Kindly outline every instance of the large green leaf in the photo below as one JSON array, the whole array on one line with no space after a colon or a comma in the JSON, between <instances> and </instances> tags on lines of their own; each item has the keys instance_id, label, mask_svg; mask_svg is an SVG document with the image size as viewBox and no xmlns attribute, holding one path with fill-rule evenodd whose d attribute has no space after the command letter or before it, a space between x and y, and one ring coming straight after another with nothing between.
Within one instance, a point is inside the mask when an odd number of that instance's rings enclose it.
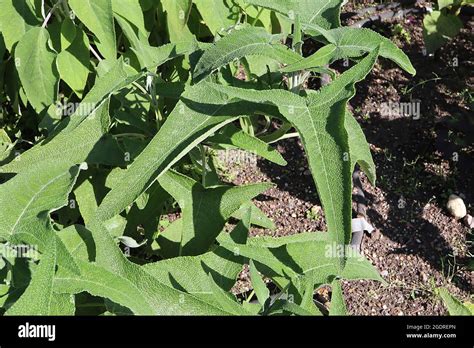
<instances>
[{"instance_id":1,"label":"large green leaf","mask_svg":"<svg viewBox=\"0 0 474 348\"><path fill-rule=\"evenodd\" d=\"M15 56L17 63L18 73L29 102L38 113L47 108L56 101L57 91L57 86L59 79L55 63L56 54L50 50L48 46L49 34L46 29L37 27L30 30L22 37L15 50Z\"/></svg>"},{"instance_id":2,"label":"large green leaf","mask_svg":"<svg viewBox=\"0 0 474 348\"><path fill-rule=\"evenodd\" d=\"M155 70L159 66L172 59L185 54L190 54L198 49L198 45L196 40L192 40L179 42L175 42L156 47L150 46L147 41L139 38L133 29L127 18L121 17L120 15L116 15L116 19L122 28L125 34L130 41L132 50L136 55L141 67L151 70Z\"/></svg>"},{"instance_id":3,"label":"large green leaf","mask_svg":"<svg viewBox=\"0 0 474 348\"><path fill-rule=\"evenodd\" d=\"M93 32L97 39L95 42L99 50L106 59L115 60L117 56L117 52L113 14L112 0L69 0L69 5L80 20Z\"/></svg>"},{"instance_id":4,"label":"large green leaf","mask_svg":"<svg viewBox=\"0 0 474 348\"><path fill-rule=\"evenodd\" d=\"M79 171L79 167L64 166L62 163L51 163L50 165L37 167L34 171L25 172L17 175L5 183L0 186L0 201L2 208L0 212L0 237L6 240L17 241L28 240L35 245L44 246L44 241L43 236L47 235L51 229L51 225L49 221L48 213L67 204L67 195L70 191ZM14 201L11 197L15 197Z\"/></svg>"},{"instance_id":5,"label":"large green leaf","mask_svg":"<svg viewBox=\"0 0 474 348\"><path fill-rule=\"evenodd\" d=\"M397 47L393 42L379 34L367 28L358 28L344 27L328 30L316 25L311 25L311 28L317 33L323 36L328 42L336 47L332 54L334 59L339 59L349 57L359 57L367 52L371 52L379 47L379 52L380 56L387 58L393 61L403 69L412 75L416 75L416 71L406 54ZM311 61L312 57L305 58L306 61ZM333 47L329 46L328 50L331 51ZM315 55L320 54L318 50Z\"/></svg>"},{"instance_id":6,"label":"large green leaf","mask_svg":"<svg viewBox=\"0 0 474 348\"><path fill-rule=\"evenodd\" d=\"M236 59L239 59L249 55L262 55L266 57L274 59L282 63L289 64L293 63L299 60L300 56L280 43L281 35L270 35L265 29L257 27L246 27L239 30L235 30L218 41L204 52L194 70L193 77L196 82L204 78L213 71L226 65L232 62Z\"/></svg>"},{"instance_id":7,"label":"large green leaf","mask_svg":"<svg viewBox=\"0 0 474 348\"><path fill-rule=\"evenodd\" d=\"M114 14L125 18L135 26L138 31L140 36L144 37L146 39L148 36L148 31L145 27L145 24L142 7L141 7L139 2L135 0L112 0L112 7Z\"/></svg>"},{"instance_id":8,"label":"large green leaf","mask_svg":"<svg viewBox=\"0 0 474 348\"><path fill-rule=\"evenodd\" d=\"M269 291L257 270L252 260L250 260L249 268L251 280L251 283L256 295L258 300L260 304L261 304L263 308L265 304L270 295Z\"/></svg>"},{"instance_id":9,"label":"large green leaf","mask_svg":"<svg viewBox=\"0 0 474 348\"><path fill-rule=\"evenodd\" d=\"M56 62L60 77L64 80L79 97L82 98L89 73L90 56L89 51L89 41L82 29L76 28L75 38L72 42L70 46L58 54Z\"/></svg>"},{"instance_id":10,"label":"large green leaf","mask_svg":"<svg viewBox=\"0 0 474 348\"><path fill-rule=\"evenodd\" d=\"M280 153L263 141L243 131L232 124L228 124L217 134L209 139L209 141L219 144L225 144L232 145L260 156L279 165L285 166L287 163Z\"/></svg>"},{"instance_id":11,"label":"large green leaf","mask_svg":"<svg viewBox=\"0 0 474 348\"><path fill-rule=\"evenodd\" d=\"M308 235L320 233L306 233L293 236L292 240L287 240L285 244L273 247L268 246L269 241L263 242L258 238L251 238L245 246L234 243L224 236L219 239L220 245L241 255L259 263L258 269L267 276L271 278L283 288L291 281L301 291L305 290L304 284L308 281L312 284L330 284L335 277L340 277L344 279L371 279L384 282L378 272L371 263L355 251L348 253L345 267L340 271L339 266L339 259L343 255L343 251L330 241L311 239ZM281 238L268 238L279 244Z\"/></svg>"},{"instance_id":12,"label":"large green leaf","mask_svg":"<svg viewBox=\"0 0 474 348\"><path fill-rule=\"evenodd\" d=\"M266 216L266 214L251 202L242 205L237 211L232 214L232 217L238 220L242 220L245 212L249 206L252 212L251 224L254 225L273 230L276 228L275 223L271 219Z\"/></svg>"},{"instance_id":13,"label":"large green leaf","mask_svg":"<svg viewBox=\"0 0 474 348\"><path fill-rule=\"evenodd\" d=\"M14 45L16 43L22 38L25 33L36 26L41 24L41 23L36 16L29 0L0 0L0 31L4 39L6 48L11 52Z\"/></svg>"},{"instance_id":14,"label":"large green leaf","mask_svg":"<svg viewBox=\"0 0 474 348\"><path fill-rule=\"evenodd\" d=\"M91 232L81 225L72 225L57 232L60 239L65 246L68 251L75 259L80 260L87 261L91 261L95 260L95 243L92 237Z\"/></svg>"},{"instance_id":15,"label":"large green leaf","mask_svg":"<svg viewBox=\"0 0 474 348\"><path fill-rule=\"evenodd\" d=\"M7 133L6 133L4 129L0 128L0 161L2 161L9 157L14 145L13 145L11 140Z\"/></svg>"},{"instance_id":16,"label":"large green leaf","mask_svg":"<svg viewBox=\"0 0 474 348\"><path fill-rule=\"evenodd\" d=\"M99 105L112 94L122 89L143 76L143 73L138 73L129 66L124 63L122 59L118 59L107 73L97 79L93 88L89 91L80 104L75 112L67 118L54 130L53 135L59 134L61 131L64 134L68 133L77 127L94 112L97 106Z\"/></svg>"},{"instance_id":17,"label":"large green leaf","mask_svg":"<svg viewBox=\"0 0 474 348\"><path fill-rule=\"evenodd\" d=\"M53 299L53 277L55 272L56 260L56 240L53 235L50 235L46 247L47 252L43 256L33 276L30 284L23 295L13 305L6 313L8 315L50 315L51 304Z\"/></svg>"},{"instance_id":18,"label":"large green leaf","mask_svg":"<svg viewBox=\"0 0 474 348\"><path fill-rule=\"evenodd\" d=\"M192 39L193 35L190 31L187 25L192 7L192 0L162 0L161 3L163 7L167 14L167 20L168 32L170 39L172 43L183 41L188 41Z\"/></svg>"},{"instance_id":19,"label":"large green leaf","mask_svg":"<svg viewBox=\"0 0 474 348\"><path fill-rule=\"evenodd\" d=\"M266 91L253 91L232 87L209 84L232 97L257 103L268 103L278 106L280 113L293 124L300 134L308 157L309 165L315 181L325 212L329 233L334 242L339 245L345 245L349 243L351 236L351 194L352 190L351 177L351 165L349 143L345 123L346 102L355 94L354 84L364 78L371 69L378 55L378 48L372 52L359 63L344 73L331 84L323 88L318 92L309 93L307 97L301 97L287 91L280 90ZM341 266L345 263L341 257Z\"/></svg>"},{"instance_id":20,"label":"large green leaf","mask_svg":"<svg viewBox=\"0 0 474 348\"><path fill-rule=\"evenodd\" d=\"M235 24L237 17L232 13L230 8L233 6L232 0L193 0L193 2L196 6L204 21L209 28L212 33L214 34Z\"/></svg>"},{"instance_id":21,"label":"large green leaf","mask_svg":"<svg viewBox=\"0 0 474 348\"><path fill-rule=\"evenodd\" d=\"M19 174L0 186L0 203L2 207L0 214L0 238L15 244L26 243L34 247L41 252L46 253L50 235L54 233L51 223L49 213L65 206L68 202L68 195L74 184L80 169L85 166L66 167L61 163L52 163L38 167L33 170ZM67 253L65 248L58 239L58 248L57 257L73 272L77 272L77 267Z\"/></svg>"},{"instance_id":22,"label":"large green leaf","mask_svg":"<svg viewBox=\"0 0 474 348\"><path fill-rule=\"evenodd\" d=\"M103 220L109 219L123 210L129 205L148 187L168 169L199 143L217 130L236 118L253 112L255 107L252 103L230 102L226 96L218 91L212 90L206 85L198 84L187 89L157 134L143 151L134 161L127 170L120 174L117 182L98 208L97 217ZM127 190L122 189L125 182L128 186Z\"/></svg>"},{"instance_id":23,"label":"large green leaf","mask_svg":"<svg viewBox=\"0 0 474 348\"><path fill-rule=\"evenodd\" d=\"M307 70L318 67L322 67L330 63L337 53L337 47L332 44L328 44L317 51L313 54L308 57L302 58L297 62L289 65L280 70L283 72L293 72L298 71Z\"/></svg>"},{"instance_id":24,"label":"large green leaf","mask_svg":"<svg viewBox=\"0 0 474 348\"><path fill-rule=\"evenodd\" d=\"M298 16L304 31L308 31L308 25L315 24L327 29L335 28L340 26L340 8L342 4L342 0L243 0L248 4L262 7L279 12L293 20Z\"/></svg>"},{"instance_id":25,"label":"large green leaf","mask_svg":"<svg viewBox=\"0 0 474 348\"><path fill-rule=\"evenodd\" d=\"M444 303L447 308L450 315L454 315L469 316L473 315L469 309L465 306L456 298L452 295L449 292L446 288L439 288L438 291L439 295L442 299Z\"/></svg>"},{"instance_id":26,"label":"large green leaf","mask_svg":"<svg viewBox=\"0 0 474 348\"><path fill-rule=\"evenodd\" d=\"M423 20L423 34L426 47L428 53L433 53L448 41L457 35L463 27L463 23L456 15L439 11L433 11L426 15Z\"/></svg>"},{"instance_id":27,"label":"large green leaf","mask_svg":"<svg viewBox=\"0 0 474 348\"><path fill-rule=\"evenodd\" d=\"M207 275L211 275L214 282L224 291L229 291L235 283L237 275L242 269L244 258L237 254L222 247L217 247L212 251L208 252L198 256L186 256L178 257L147 264L143 266L143 269L156 278L166 281L166 284L177 289L182 289L189 293L198 294L203 297L207 297L209 301L213 301L213 288ZM251 212L247 209L244 219L234 228L229 237L237 244L245 244L247 237L250 224L250 216Z\"/></svg>"},{"instance_id":28,"label":"large green leaf","mask_svg":"<svg viewBox=\"0 0 474 348\"><path fill-rule=\"evenodd\" d=\"M109 233L100 222L96 221L89 225L96 245L96 262L92 263L79 260L75 260L80 268L80 275L74 275L64 270L54 278L54 291L61 293L78 293L86 291L93 295L107 298L122 306L129 308L134 314L149 315L153 314L172 315L208 315L243 314L244 310L237 302L233 303L232 310L229 310L229 302L225 308L197 293L192 294L169 286L169 278L168 273L156 277L147 272L145 268L127 260L113 240Z\"/></svg>"},{"instance_id":29,"label":"large green leaf","mask_svg":"<svg viewBox=\"0 0 474 348\"><path fill-rule=\"evenodd\" d=\"M238 210L242 205L269 188L272 184L258 184L243 186L217 186L208 188L204 188L201 184L188 177L170 170L160 177L159 182L162 187L176 199L182 211L181 237L179 251L179 255L198 255L208 250L224 227L226 222L234 212ZM161 235L166 239L166 232Z\"/></svg>"}]
</instances>

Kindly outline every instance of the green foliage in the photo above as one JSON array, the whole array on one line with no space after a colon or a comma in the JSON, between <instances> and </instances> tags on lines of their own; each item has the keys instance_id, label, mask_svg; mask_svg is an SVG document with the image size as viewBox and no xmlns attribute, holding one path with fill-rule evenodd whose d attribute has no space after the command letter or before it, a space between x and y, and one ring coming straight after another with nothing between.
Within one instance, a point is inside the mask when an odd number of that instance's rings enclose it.
<instances>
[{"instance_id":1,"label":"green foliage","mask_svg":"<svg viewBox=\"0 0 474 348\"><path fill-rule=\"evenodd\" d=\"M469 316L473 315L472 304L467 303L465 304L461 303L457 298L450 294L446 288L438 288L437 290L440 297L444 303L450 315L460 315Z\"/></svg>"},{"instance_id":2,"label":"green foliage","mask_svg":"<svg viewBox=\"0 0 474 348\"><path fill-rule=\"evenodd\" d=\"M438 0L437 5L437 10L435 10L425 16L423 22L423 34L427 52L429 53L433 53L458 34L464 25L458 16L462 5L472 5L471 0Z\"/></svg>"},{"instance_id":3,"label":"green foliage","mask_svg":"<svg viewBox=\"0 0 474 348\"><path fill-rule=\"evenodd\" d=\"M29 102L38 113L42 112L46 108L56 100L57 86L59 79L58 73L54 63L56 56L48 46L49 34L46 29L37 27L30 30L21 38L15 50L15 58L17 62L19 76Z\"/></svg>"},{"instance_id":4,"label":"green foliage","mask_svg":"<svg viewBox=\"0 0 474 348\"><path fill-rule=\"evenodd\" d=\"M0 52L5 57L0 64L2 113L0 123L0 265L1 312L10 315L137 314L256 315L322 315L312 299L316 286L332 285L331 314L346 315L341 281L356 279L383 280L369 261L346 247L351 237L351 173L357 162L375 184L375 167L362 129L346 107L355 93L355 84L370 72L379 56L390 59L410 74L416 73L408 58L389 40L370 30L340 27L339 14L342 1L251 0L193 1L46 0L42 6L27 0L0 0ZM281 238L247 238L252 225L275 229L275 225L251 200L273 186L269 183L236 186L223 182L212 159L214 153L238 149L250 156L285 166L294 159L284 158L271 144L291 135L293 129L300 135L328 224L326 233L303 233ZM258 303L240 301L230 292L244 264L250 265L251 280ZM318 91L304 90L306 79L322 72L334 77L332 82ZM301 55L303 39L316 41L322 48L309 58ZM354 65L339 75L331 65L341 59L354 59ZM29 256L7 254L7 248L26 246L37 253ZM281 291L272 296L262 278L270 279ZM293 40L292 48L284 44L290 35Z\"/></svg>"}]
</instances>

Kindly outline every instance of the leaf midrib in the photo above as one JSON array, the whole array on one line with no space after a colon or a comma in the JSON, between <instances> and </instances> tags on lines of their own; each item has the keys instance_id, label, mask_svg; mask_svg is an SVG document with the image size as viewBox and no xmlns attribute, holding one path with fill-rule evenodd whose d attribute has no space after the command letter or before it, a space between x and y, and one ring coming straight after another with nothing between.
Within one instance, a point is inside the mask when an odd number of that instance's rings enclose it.
<instances>
[{"instance_id":1,"label":"leaf midrib","mask_svg":"<svg viewBox=\"0 0 474 348\"><path fill-rule=\"evenodd\" d=\"M65 172L55 177L54 177L45 184L41 186L40 190L37 191L30 199L23 209L12 227L9 232L10 235L13 235L15 232L15 230L18 225L26 212L30 207L39 195L48 187L53 183L58 180L62 177L68 175L69 173L70 172Z\"/></svg>"}]
</instances>

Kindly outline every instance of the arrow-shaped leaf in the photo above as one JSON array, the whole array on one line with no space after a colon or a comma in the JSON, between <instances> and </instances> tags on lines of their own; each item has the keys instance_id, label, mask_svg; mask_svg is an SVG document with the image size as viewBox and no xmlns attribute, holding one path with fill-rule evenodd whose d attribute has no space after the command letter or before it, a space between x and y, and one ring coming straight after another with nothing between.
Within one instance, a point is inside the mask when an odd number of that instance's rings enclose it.
<instances>
[{"instance_id":1,"label":"arrow-shaped leaf","mask_svg":"<svg viewBox=\"0 0 474 348\"><path fill-rule=\"evenodd\" d=\"M97 39L96 43L100 52L103 54L106 59L115 60L117 56L117 50L113 15L112 0L70 0L68 3L71 8L80 20L93 32Z\"/></svg>"},{"instance_id":2,"label":"arrow-shaped leaf","mask_svg":"<svg viewBox=\"0 0 474 348\"><path fill-rule=\"evenodd\" d=\"M182 218L180 238L180 255L198 255L208 250L224 227L225 223L231 216L236 211L244 204L270 187L271 185L266 183L243 186L220 186L205 188L199 183L188 177L170 170L160 177L159 182L165 190L175 198L182 210ZM164 232L161 237L166 238L166 232Z\"/></svg>"},{"instance_id":3,"label":"arrow-shaped leaf","mask_svg":"<svg viewBox=\"0 0 474 348\"><path fill-rule=\"evenodd\" d=\"M307 97L301 97L287 91L280 90L266 91L249 91L245 89L212 84L208 84L234 98L264 104L268 103L278 106L281 115L293 124L300 134L307 154L310 168L314 179L325 211L328 228L331 237L335 243L342 246L349 243L351 236L351 193L352 189L351 178L350 148L345 123L346 102L355 94L354 84L364 78L371 69L378 55L377 48L355 66L344 73L331 84L323 88L318 92L309 93ZM341 262L341 269L344 262L343 256Z\"/></svg>"},{"instance_id":4,"label":"arrow-shaped leaf","mask_svg":"<svg viewBox=\"0 0 474 348\"><path fill-rule=\"evenodd\" d=\"M349 57L361 57L364 53L373 51L379 47L379 56L392 60L403 69L412 75L416 75L416 71L405 53L396 46L393 42L374 31L366 28L360 28L342 27L328 30L317 25L310 25L311 29L317 33L322 35L329 43L334 45L336 49L333 54L333 59L339 59ZM311 61L311 56L304 60ZM332 46L328 45L332 49ZM314 54L318 54L319 51Z\"/></svg>"},{"instance_id":5,"label":"arrow-shaped leaf","mask_svg":"<svg viewBox=\"0 0 474 348\"><path fill-rule=\"evenodd\" d=\"M49 33L45 28L36 27L30 30L22 37L15 50L15 57L17 61L19 77L27 95L29 101L35 110L39 113L47 108L55 102L57 94L57 85L59 81L59 75L55 64L56 54L48 47Z\"/></svg>"},{"instance_id":6,"label":"arrow-shaped leaf","mask_svg":"<svg viewBox=\"0 0 474 348\"><path fill-rule=\"evenodd\" d=\"M193 74L194 81L197 82L203 79L213 71L218 69L232 62L236 59L239 59L249 55L260 55L277 60L282 63L289 64L293 63L299 60L300 56L280 43L281 35L271 35L265 29L257 27L247 27L239 30L235 30L218 41L204 52L197 64Z\"/></svg>"}]
</instances>

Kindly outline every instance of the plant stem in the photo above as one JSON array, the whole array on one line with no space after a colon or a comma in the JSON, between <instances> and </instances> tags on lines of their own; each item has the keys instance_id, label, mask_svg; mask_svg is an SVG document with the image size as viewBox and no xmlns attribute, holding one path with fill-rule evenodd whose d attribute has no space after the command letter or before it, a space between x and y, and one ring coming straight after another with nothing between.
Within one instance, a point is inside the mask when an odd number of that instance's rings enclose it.
<instances>
[{"instance_id":1,"label":"plant stem","mask_svg":"<svg viewBox=\"0 0 474 348\"><path fill-rule=\"evenodd\" d=\"M205 187L207 187L206 186L207 162L206 150L204 146L205 145L200 144L199 145L201 152L201 157L202 175L202 186Z\"/></svg>"},{"instance_id":2,"label":"plant stem","mask_svg":"<svg viewBox=\"0 0 474 348\"><path fill-rule=\"evenodd\" d=\"M255 293L255 292L256 291L252 290L249 296L245 301L245 302L249 303L253 297Z\"/></svg>"},{"instance_id":3,"label":"plant stem","mask_svg":"<svg viewBox=\"0 0 474 348\"><path fill-rule=\"evenodd\" d=\"M91 44L89 47L90 50L93 54L99 61L99 62L103 60L97 52L92 46Z\"/></svg>"},{"instance_id":4,"label":"plant stem","mask_svg":"<svg viewBox=\"0 0 474 348\"><path fill-rule=\"evenodd\" d=\"M49 14L45 15L44 8L44 0L42 0L42 13L44 20L42 26L42 28L45 28L48 22L56 8L64 1L62 0L58 0L48 13Z\"/></svg>"}]
</instances>

